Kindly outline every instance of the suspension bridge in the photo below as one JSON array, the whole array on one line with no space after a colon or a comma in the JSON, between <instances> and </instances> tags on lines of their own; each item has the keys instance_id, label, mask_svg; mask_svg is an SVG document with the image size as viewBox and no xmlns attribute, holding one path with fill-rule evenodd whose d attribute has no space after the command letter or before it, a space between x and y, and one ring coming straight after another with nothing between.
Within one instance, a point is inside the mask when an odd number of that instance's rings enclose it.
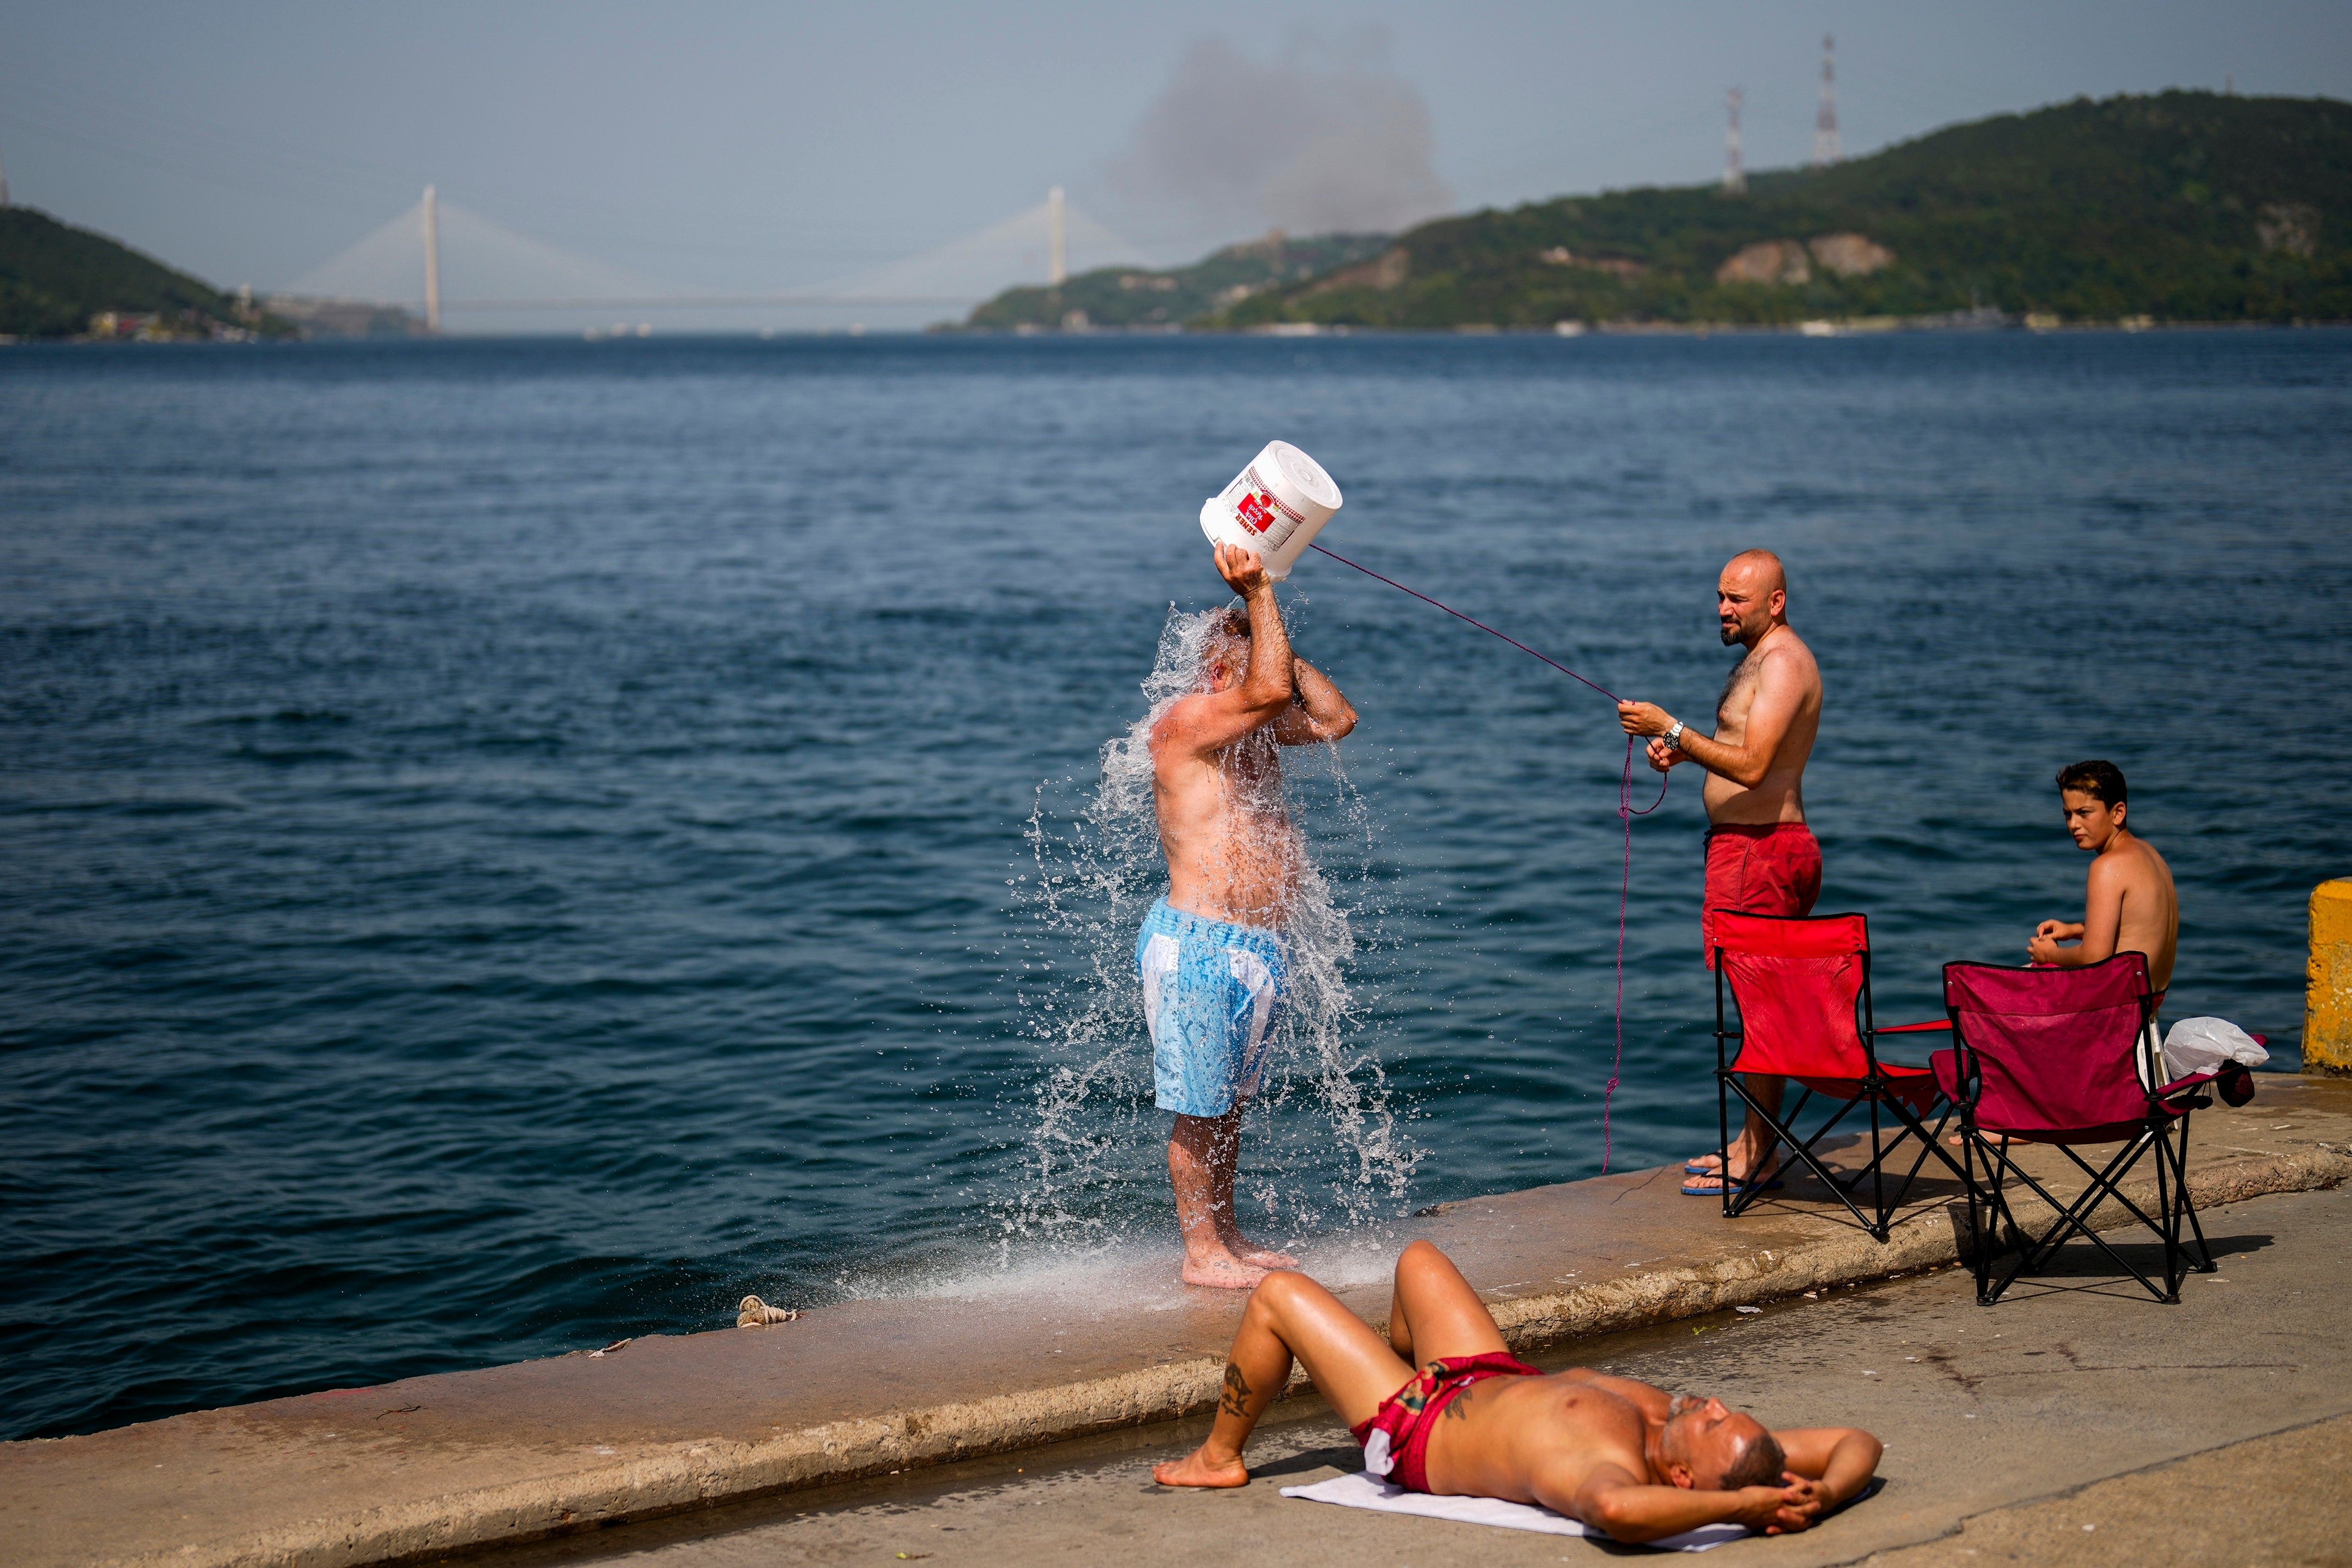
<instances>
[{"instance_id":1,"label":"suspension bridge","mask_svg":"<svg viewBox=\"0 0 2352 1568\"><path fill-rule=\"evenodd\" d=\"M522 311L620 311L943 308L966 309L1023 281L1055 286L1067 276L1073 251L1097 266L1133 257L1133 249L1112 230L1068 203L1059 186L1033 206L924 251L828 283L772 291L737 292L677 288L650 275L587 258L517 232L447 200L427 186L419 202L271 296L278 300L401 309L422 316L428 331L439 331L446 314Z\"/></svg>"}]
</instances>

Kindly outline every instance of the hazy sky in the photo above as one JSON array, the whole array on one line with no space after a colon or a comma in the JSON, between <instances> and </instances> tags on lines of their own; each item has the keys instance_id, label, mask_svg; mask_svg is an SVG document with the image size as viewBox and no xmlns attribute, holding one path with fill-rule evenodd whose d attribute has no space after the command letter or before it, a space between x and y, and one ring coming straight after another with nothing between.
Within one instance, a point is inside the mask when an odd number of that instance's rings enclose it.
<instances>
[{"instance_id":1,"label":"hazy sky","mask_svg":"<svg viewBox=\"0 0 2352 1568\"><path fill-rule=\"evenodd\" d=\"M1139 260L1175 260L1280 222L1508 204L1603 187L1706 181L1720 171L1724 89L1743 87L1750 167L1801 162L1811 146L1822 33L1836 33L1843 142L1855 153L1961 120L2072 98L2233 81L2241 93L2352 97L2352 6L2337 4L1783 4L1762 0L1645 4L1247 5L1213 0L1156 7L1000 0L989 5L518 4L292 4L0 0L0 153L16 199L110 234L224 285L282 286L409 206L428 180L469 212L596 261L684 286L764 291L842 278L954 238L1035 203L1053 183L1129 239Z\"/></svg>"}]
</instances>

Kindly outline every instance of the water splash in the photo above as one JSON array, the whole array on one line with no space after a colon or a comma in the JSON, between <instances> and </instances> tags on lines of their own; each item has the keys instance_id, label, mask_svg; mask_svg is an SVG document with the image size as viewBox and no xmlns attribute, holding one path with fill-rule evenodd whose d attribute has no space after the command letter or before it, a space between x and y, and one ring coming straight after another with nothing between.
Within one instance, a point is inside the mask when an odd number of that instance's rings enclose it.
<instances>
[{"instance_id":1,"label":"water splash","mask_svg":"<svg viewBox=\"0 0 2352 1568\"><path fill-rule=\"evenodd\" d=\"M1018 1000L1043 1061L1019 1194L999 1207L1001 1266L1039 1243L1057 1252L1107 1250L1146 1237L1177 1244L1165 1160L1168 1118L1153 1107L1150 1046L1133 957L1139 924L1168 879L1153 810L1150 730L1170 704L1197 689L1202 650L1223 613L1171 611L1144 692L1146 712L1102 747L1100 774L1089 795L1074 779L1041 784L1027 826L1028 870L1012 880L1027 919ZM1287 921L1292 998L1267 1047L1264 1083L1244 1123L1237 1200L1244 1226L1286 1247L1403 1211L1420 1152L1404 1134L1372 1041L1367 1000L1347 975L1362 924L1378 929L1382 889L1370 873L1371 825L1333 746L1284 747L1276 802L1258 802L1265 817L1293 837L1294 875Z\"/></svg>"}]
</instances>

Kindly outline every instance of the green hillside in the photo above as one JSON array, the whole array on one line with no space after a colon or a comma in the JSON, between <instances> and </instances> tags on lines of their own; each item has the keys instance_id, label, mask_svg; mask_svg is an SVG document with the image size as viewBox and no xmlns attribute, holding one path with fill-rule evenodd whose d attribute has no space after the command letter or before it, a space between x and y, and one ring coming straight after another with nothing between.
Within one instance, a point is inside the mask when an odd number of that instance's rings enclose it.
<instances>
[{"instance_id":1,"label":"green hillside","mask_svg":"<svg viewBox=\"0 0 2352 1568\"><path fill-rule=\"evenodd\" d=\"M116 331L141 330L152 336L205 337L251 331L276 336L294 331L289 324L240 307L236 300L101 235L65 225L36 208L0 207L0 332L26 338L54 338L87 334L101 312L145 320L116 322Z\"/></svg>"},{"instance_id":2,"label":"green hillside","mask_svg":"<svg viewBox=\"0 0 2352 1568\"><path fill-rule=\"evenodd\" d=\"M2352 318L2352 104L2170 92L2074 103L1954 127L1824 171L1760 174L1737 196L1710 186L1624 191L1438 220L1408 232L1375 259L1247 298L1211 313L1198 324L1238 328L1288 321L1409 328L1543 326L1557 321L1778 323L1817 318L1922 317L1983 307L2074 320L2271 321Z\"/></svg>"},{"instance_id":3,"label":"green hillside","mask_svg":"<svg viewBox=\"0 0 2352 1568\"><path fill-rule=\"evenodd\" d=\"M1105 327L1148 328L1179 325L1281 285L1329 271L1374 256L1389 246L1391 237L1384 235L1332 235L1292 240L1276 230L1265 237L1222 249L1191 267L1160 270L1115 266L1070 278L1059 288L1031 287L1009 289L975 310L964 325L972 329L1003 330Z\"/></svg>"}]
</instances>

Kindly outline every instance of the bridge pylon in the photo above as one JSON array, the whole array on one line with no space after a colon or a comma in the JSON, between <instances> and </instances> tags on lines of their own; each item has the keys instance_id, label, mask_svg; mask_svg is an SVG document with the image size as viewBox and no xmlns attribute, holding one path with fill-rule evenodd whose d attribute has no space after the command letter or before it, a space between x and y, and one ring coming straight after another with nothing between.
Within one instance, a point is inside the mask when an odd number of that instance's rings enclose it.
<instances>
[{"instance_id":1,"label":"bridge pylon","mask_svg":"<svg viewBox=\"0 0 2352 1568\"><path fill-rule=\"evenodd\" d=\"M429 332L438 334L441 329L441 307L436 194L435 186L428 184L424 191L420 205L425 268L425 309L426 327Z\"/></svg>"}]
</instances>

